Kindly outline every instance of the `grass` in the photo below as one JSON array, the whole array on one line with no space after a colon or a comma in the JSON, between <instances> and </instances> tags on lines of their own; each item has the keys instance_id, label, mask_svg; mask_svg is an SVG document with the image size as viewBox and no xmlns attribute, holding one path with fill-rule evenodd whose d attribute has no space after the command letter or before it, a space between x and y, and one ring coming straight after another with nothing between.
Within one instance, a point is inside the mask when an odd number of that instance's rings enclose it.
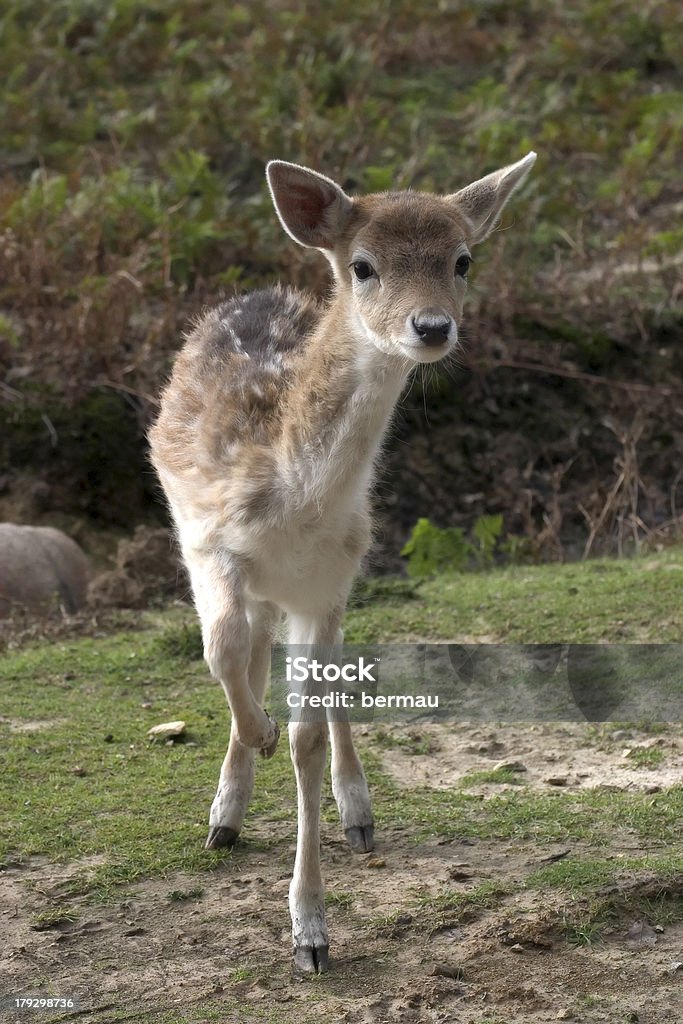
<instances>
[{"instance_id":1,"label":"grass","mask_svg":"<svg viewBox=\"0 0 683 1024\"><path fill-rule=\"evenodd\" d=\"M206 817L229 730L223 693L195 657L194 626L174 612L143 617L138 629L101 637L63 638L5 655L0 663L3 714L0 723L5 765L0 784L0 863L35 854L76 863L78 871L62 888L63 899L80 892L96 899L110 899L121 884L182 869L187 872L213 870L244 855L239 845L233 852L204 853ZM466 790L479 782L519 783L515 772L494 771L464 778L459 786L446 791L417 788L401 790L382 772L376 751L370 748L365 755L379 829L409 826L414 839L474 837L522 842L579 842L598 852L620 842L629 848L635 839L653 847L680 849L683 785L655 794L583 788L574 792L536 792L521 784L483 800ZM509 622L524 610L534 639L548 640L541 627L562 628L562 639L578 639L590 628L590 639L612 639L615 619L622 613L625 591L638 594L638 621L623 626L628 639L637 638L646 615L648 635L680 638L680 616L667 585L681 573L681 551L669 550L651 558L620 563L597 562L546 569L541 567L435 579L424 585L424 606L414 628L445 639L477 627L505 639L522 624ZM284 743L274 758L258 765L259 780L243 837L252 847L285 851L295 816L295 790ZM390 636L401 635L405 615L416 603L412 600L369 607L362 613L353 610L347 636L352 641L370 622ZM177 717L187 721L189 743L169 746L148 743L149 726ZM539 879L569 887L576 867L563 863L544 868ZM481 622L477 609L463 623L463 590L487 609L488 620ZM636 748L635 763L653 767L661 760L659 748ZM170 900L199 899L202 886L169 892ZM325 821L336 822L336 810L328 787L322 808ZM418 730L406 737L409 752L424 753L426 749ZM564 605L569 582L582 594L582 604ZM379 731L379 747L391 742L390 735ZM346 893L329 897L348 906ZM557 608L557 618L544 614Z\"/></svg>"},{"instance_id":2,"label":"grass","mask_svg":"<svg viewBox=\"0 0 683 1024\"><path fill-rule=\"evenodd\" d=\"M2 727L8 747L1 797L0 857L42 854L54 859L84 860L97 856L105 862L84 870L70 886L106 898L117 884L178 869L214 868L233 854L204 855L202 848L206 823L202 809L216 786L219 751L227 745L228 723L223 694L209 679L203 664L161 655L156 630L62 642L6 656L1 663L4 723ZM263 764L255 811L275 821L291 817L295 803L292 779L279 760ZM189 737L197 746L150 744L145 736L150 725L182 715L187 720ZM269 838L251 835L252 843L268 845ZM12 723L21 726L28 720L31 724L22 731L12 731Z\"/></svg>"},{"instance_id":3,"label":"grass","mask_svg":"<svg viewBox=\"0 0 683 1024\"><path fill-rule=\"evenodd\" d=\"M31 920L31 927L35 930L42 931L57 927L61 924L74 922L77 918L78 914L76 910L70 910L60 906L46 909L33 914Z\"/></svg>"},{"instance_id":4,"label":"grass","mask_svg":"<svg viewBox=\"0 0 683 1024\"><path fill-rule=\"evenodd\" d=\"M683 786L674 787L654 797L632 792L615 793L600 788L583 790L578 793L536 793L517 786L514 791L491 797L484 802L464 792L438 793L424 788L389 795L385 782L383 797L378 806L377 816L381 825L410 823L416 843L437 835L445 839L468 837L544 843L582 841L599 848L636 838L663 844L681 842L680 822L683 811Z\"/></svg>"},{"instance_id":5,"label":"grass","mask_svg":"<svg viewBox=\"0 0 683 1024\"><path fill-rule=\"evenodd\" d=\"M407 642L411 639L447 640L467 636L508 643L679 642L683 634L683 617L679 601L683 563L683 548L669 548L650 557L612 561L604 559L558 566L512 566L492 574L460 573L436 576L416 586L417 596L405 601L393 601L386 583L384 594L360 609L351 609L346 618L345 636L348 643L375 640Z\"/></svg>"},{"instance_id":6,"label":"grass","mask_svg":"<svg viewBox=\"0 0 683 1024\"><path fill-rule=\"evenodd\" d=\"M327 906L334 906L342 908L348 908L352 907L356 899L354 893L338 890L327 890L325 894L325 902Z\"/></svg>"},{"instance_id":7,"label":"grass","mask_svg":"<svg viewBox=\"0 0 683 1024\"><path fill-rule=\"evenodd\" d=\"M635 747L630 750L628 754L628 760L636 766L644 768L655 768L661 765L665 759L665 753L661 749L653 747Z\"/></svg>"}]
</instances>

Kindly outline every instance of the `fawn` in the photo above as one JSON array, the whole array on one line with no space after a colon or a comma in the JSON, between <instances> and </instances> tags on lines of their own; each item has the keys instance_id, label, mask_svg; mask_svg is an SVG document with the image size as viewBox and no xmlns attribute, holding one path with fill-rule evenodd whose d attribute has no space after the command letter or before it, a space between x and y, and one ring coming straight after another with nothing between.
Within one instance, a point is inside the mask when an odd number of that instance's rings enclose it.
<instances>
[{"instance_id":1,"label":"fawn","mask_svg":"<svg viewBox=\"0 0 683 1024\"><path fill-rule=\"evenodd\" d=\"M232 845L240 832L253 786L255 750L270 758L278 743L279 727L262 708L269 672L271 639L285 614L290 644L338 645L348 593L371 539L369 493L378 449L412 367L441 359L456 347L472 247L495 228L504 204L532 167L537 155L532 153L446 197L407 191L350 198L333 180L302 166L276 160L265 170L275 208L284 229L299 244L321 250L331 264L335 289L329 302L280 286L236 297L203 314L187 337L162 396L160 416L150 432L151 454L175 522L201 623L206 662L224 688L232 715L230 740L210 814L209 849ZM296 968L319 973L328 967L328 939L320 861L320 800L329 728L333 790L348 843L357 854L374 849L373 818L368 788L347 721L329 720L290 722L289 736L298 794L297 848L289 898Z\"/></svg>"}]
</instances>

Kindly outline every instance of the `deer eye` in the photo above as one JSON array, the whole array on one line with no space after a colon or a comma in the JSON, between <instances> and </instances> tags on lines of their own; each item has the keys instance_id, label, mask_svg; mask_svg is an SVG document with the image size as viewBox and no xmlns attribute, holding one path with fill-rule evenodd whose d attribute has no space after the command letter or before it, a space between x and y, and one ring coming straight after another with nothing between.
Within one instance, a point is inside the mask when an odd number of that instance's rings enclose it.
<instances>
[{"instance_id":1,"label":"deer eye","mask_svg":"<svg viewBox=\"0 0 683 1024\"><path fill-rule=\"evenodd\" d=\"M463 255L459 256L455 265L455 270L456 276L464 278L466 277L472 261L472 257L464 253Z\"/></svg>"},{"instance_id":2,"label":"deer eye","mask_svg":"<svg viewBox=\"0 0 683 1024\"><path fill-rule=\"evenodd\" d=\"M354 261L351 265L355 275L358 280L363 281L367 280L376 274L375 273L373 268L367 261Z\"/></svg>"}]
</instances>

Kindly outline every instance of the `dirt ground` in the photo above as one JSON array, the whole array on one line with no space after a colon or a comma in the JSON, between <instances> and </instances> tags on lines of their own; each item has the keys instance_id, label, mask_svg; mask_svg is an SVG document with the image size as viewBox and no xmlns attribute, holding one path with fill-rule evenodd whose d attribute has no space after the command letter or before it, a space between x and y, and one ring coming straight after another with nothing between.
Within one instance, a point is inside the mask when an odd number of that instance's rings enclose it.
<instances>
[{"instance_id":1,"label":"dirt ground","mask_svg":"<svg viewBox=\"0 0 683 1024\"><path fill-rule=\"evenodd\" d=\"M330 901L331 973L320 979L301 979L291 975L286 900L295 840L266 854L247 841L213 872L156 879L122 889L115 903L93 905L75 900L75 919L37 931L34 916L52 905L79 865L54 865L35 857L0 872L0 992L15 994L78 996L81 1007L63 1019L100 1024L113 1020L151 1020L150 1013L176 1010L178 1021L338 1021L347 1024L509 1024L544 1024L557 1020L612 1024L678 1024L683 1018L683 922L650 928L626 917L615 919L594 945L570 946L559 928L566 897L519 888L531 870L564 856L581 854L581 847L470 839L412 841L410 826L380 833L374 855L354 858L331 823L323 826L323 865ZM439 745L439 758L390 744L382 752L383 766L399 784L447 787L462 776L510 759L523 763L528 786L604 786L655 791L681 779L683 743L675 737L617 732L618 749L601 750L585 725L459 728L446 734L436 725L419 730ZM469 908L451 921L435 917L434 929L414 917L416 892L467 891L487 881L508 884L516 891L491 907ZM665 767L633 769L625 750L660 743L668 748ZM50 1015L20 1015L4 1010L8 1022L45 1019ZM269 827L253 823L250 839L268 838ZM485 797L502 787L485 783L470 790ZM605 850L602 856L639 853ZM395 729L393 739L407 738Z\"/></svg>"}]
</instances>

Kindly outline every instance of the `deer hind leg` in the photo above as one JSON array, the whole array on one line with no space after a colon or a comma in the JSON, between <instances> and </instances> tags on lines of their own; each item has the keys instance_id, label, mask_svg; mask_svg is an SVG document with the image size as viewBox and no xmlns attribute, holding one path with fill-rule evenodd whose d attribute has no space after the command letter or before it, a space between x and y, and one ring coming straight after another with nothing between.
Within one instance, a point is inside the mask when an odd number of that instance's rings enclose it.
<instances>
[{"instance_id":1,"label":"deer hind leg","mask_svg":"<svg viewBox=\"0 0 683 1024\"><path fill-rule=\"evenodd\" d=\"M337 716L345 713L343 709L333 709L334 720L328 721L332 752L332 789L339 811L341 823L351 850L355 853L361 854L371 852L374 848L374 824L369 790L361 762L354 747L351 728L348 721Z\"/></svg>"},{"instance_id":2,"label":"deer hind leg","mask_svg":"<svg viewBox=\"0 0 683 1024\"><path fill-rule=\"evenodd\" d=\"M327 725L324 709L319 711L302 713L302 720L289 722L290 748L297 786L298 820L297 847L293 875L289 891L289 906L292 923L295 968L305 972L321 973L327 970L329 944L324 901L324 889L320 860L320 802L327 747ZM316 645L316 655L320 657L319 645L332 652L341 613L335 613L318 620L303 615L290 618L289 643L297 645ZM305 683L302 695L307 692Z\"/></svg>"},{"instance_id":3,"label":"deer hind leg","mask_svg":"<svg viewBox=\"0 0 683 1024\"><path fill-rule=\"evenodd\" d=\"M332 788L339 812L342 827L352 851L361 854L371 852L374 848L374 824L370 794L362 765L354 747L352 733L346 709L342 708L328 709L328 723L332 753L331 760ZM343 632L339 629L336 642L340 648L343 643Z\"/></svg>"},{"instance_id":4,"label":"deer hind leg","mask_svg":"<svg viewBox=\"0 0 683 1024\"><path fill-rule=\"evenodd\" d=\"M233 800L228 789L225 802L218 800L217 812L220 820L222 810L234 810L235 818L214 821L212 808L211 830L206 844L212 847L231 844L237 835L250 794L253 777L253 759L238 751L240 747L250 750L258 749L269 758L275 751L279 735L279 727L260 707L267 669L263 665L264 655L260 641L265 619L251 610L251 624L238 571L228 558L215 556L186 557L197 608L201 621L205 658L213 676L221 682L232 713L231 742L234 760L230 756L230 747L221 774L221 783L233 765L237 771L232 788ZM255 693L251 681L262 690L260 694Z\"/></svg>"},{"instance_id":5,"label":"deer hind leg","mask_svg":"<svg viewBox=\"0 0 683 1024\"><path fill-rule=\"evenodd\" d=\"M221 770L218 787L210 812L209 832L205 848L214 849L233 846L240 832L252 793L254 781L254 749L243 745L238 738L233 718L228 749ZM247 675L248 683L255 700L262 705L269 675L270 661L270 648L275 628L281 617L280 610L274 605L263 602L252 602L247 607L247 617L251 633L251 648ZM261 749L262 756L269 756L269 751Z\"/></svg>"}]
</instances>

